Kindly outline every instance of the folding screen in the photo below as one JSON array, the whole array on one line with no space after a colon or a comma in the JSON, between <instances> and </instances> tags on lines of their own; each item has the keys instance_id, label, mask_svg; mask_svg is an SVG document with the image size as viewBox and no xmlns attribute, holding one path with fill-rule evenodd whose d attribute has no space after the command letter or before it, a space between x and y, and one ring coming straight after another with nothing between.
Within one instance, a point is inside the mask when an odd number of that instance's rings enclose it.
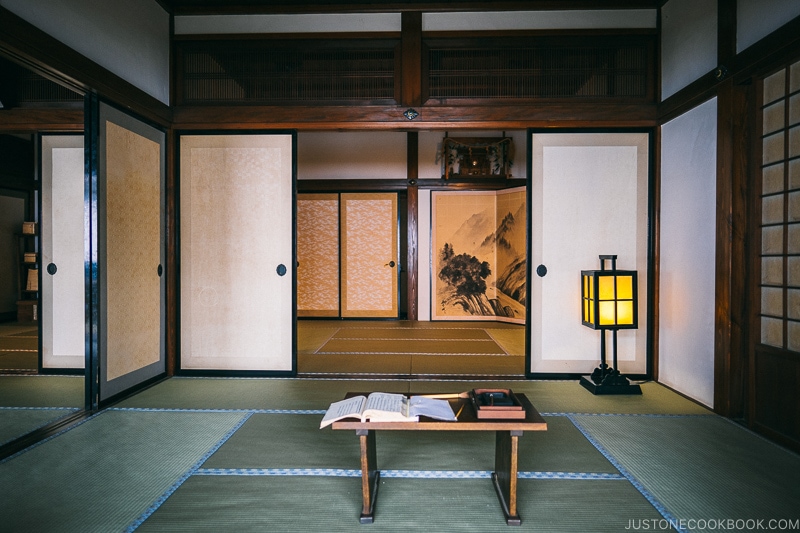
<instances>
[{"instance_id":1,"label":"folding screen","mask_svg":"<svg viewBox=\"0 0 800 533\"><path fill-rule=\"evenodd\" d=\"M436 320L497 320L518 323L525 323L527 257L526 256L527 212L525 187L502 191L435 191L431 192L432 244L432 273L431 319Z\"/></svg>"},{"instance_id":2,"label":"folding screen","mask_svg":"<svg viewBox=\"0 0 800 533\"><path fill-rule=\"evenodd\" d=\"M288 133L263 134L181 135L179 143L180 157L180 367L185 370L294 372L295 300L294 211L294 163L295 135Z\"/></svg>"},{"instance_id":3,"label":"folding screen","mask_svg":"<svg viewBox=\"0 0 800 533\"><path fill-rule=\"evenodd\" d=\"M581 325L581 270L600 269L599 255L618 255L617 268L638 271L639 329L619 331L618 338L619 369L626 374L645 374L647 370L648 293L647 288L649 256L649 134L642 132L620 133L569 133L531 132L529 153L531 158L530 197L530 298L529 309L530 373L588 374L599 364L600 333Z\"/></svg>"},{"instance_id":4,"label":"folding screen","mask_svg":"<svg viewBox=\"0 0 800 533\"><path fill-rule=\"evenodd\" d=\"M297 316L339 317L339 194L298 194L297 208Z\"/></svg>"},{"instance_id":5,"label":"folding screen","mask_svg":"<svg viewBox=\"0 0 800 533\"><path fill-rule=\"evenodd\" d=\"M42 135L41 140L41 215L40 224L41 246L41 357L43 369L85 368L85 296L84 269L84 135Z\"/></svg>"},{"instance_id":6,"label":"folding screen","mask_svg":"<svg viewBox=\"0 0 800 533\"><path fill-rule=\"evenodd\" d=\"M97 189L98 265L100 294L99 321L101 334L99 340L100 372L99 379L100 401L105 400L165 371L164 328L164 280L162 274L164 259L164 226L165 134L125 113L100 102L97 135L98 176Z\"/></svg>"},{"instance_id":7,"label":"folding screen","mask_svg":"<svg viewBox=\"0 0 800 533\"><path fill-rule=\"evenodd\" d=\"M353 193L341 195L341 214L342 250L341 283L342 317L398 317L398 242L397 193Z\"/></svg>"}]
</instances>

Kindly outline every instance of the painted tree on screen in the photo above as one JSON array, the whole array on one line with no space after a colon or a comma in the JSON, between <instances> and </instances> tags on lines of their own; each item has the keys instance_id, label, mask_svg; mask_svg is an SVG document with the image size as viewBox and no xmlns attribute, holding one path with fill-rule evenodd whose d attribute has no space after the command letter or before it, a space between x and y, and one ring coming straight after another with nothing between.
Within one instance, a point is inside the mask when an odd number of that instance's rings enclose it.
<instances>
[{"instance_id":1,"label":"painted tree on screen","mask_svg":"<svg viewBox=\"0 0 800 533\"><path fill-rule=\"evenodd\" d=\"M449 243L445 243L440 253L440 264L443 265L438 275L439 279L446 283L454 292L442 302L442 306L449 304L459 305L466 311L475 315L490 314L492 309L486 296L486 279L491 273L490 264L485 261L481 262L477 257L465 253L456 254L454 249Z\"/></svg>"}]
</instances>

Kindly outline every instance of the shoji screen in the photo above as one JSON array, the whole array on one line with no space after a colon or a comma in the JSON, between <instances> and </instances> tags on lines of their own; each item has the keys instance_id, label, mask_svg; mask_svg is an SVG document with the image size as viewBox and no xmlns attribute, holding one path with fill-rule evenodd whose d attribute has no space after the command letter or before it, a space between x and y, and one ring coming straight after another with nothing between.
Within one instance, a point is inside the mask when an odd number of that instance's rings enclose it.
<instances>
[{"instance_id":1,"label":"shoji screen","mask_svg":"<svg viewBox=\"0 0 800 533\"><path fill-rule=\"evenodd\" d=\"M46 369L85 368L85 330L84 215L84 135L44 135L41 139L41 271L42 285L41 289L42 367Z\"/></svg>"},{"instance_id":2,"label":"shoji screen","mask_svg":"<svg viewBox=\"0 0 800 533\"><path fill-rule=\"evenodd\" d=\"M105 400L165 371L164 328L164 286L162 272L164 261L164 226L163 197L165 173L165 137L164 133L119 110L100 103L98 133L98 256L100 295L100 401Z\"/></svg>"},{"instance_id":3,"label":"shoji screen","mask_svg":"<svg viewBox=\"0 0 800 533\"><path fill-rule=\"evenodd\" d=\"M294 133L263 134L184 135L180 137L180 367L187 370L256 371L290 372L294 370L295 279L294 234Z\"/></svg>"},{"instance_id":4,"label":"shoji screen","mask_svg":"<svg viewBox=\"0 0 800 533\"><path fill-rule=\"evenodd\" d=\"M581 325L580 270L600 269L599 255L618 255L617 268L638 271L639 329L620 331L618 335L619 370L627 374L645 374L647 367L647 291L649 211L648 199L649 177L649 133L545 133L531 132L530 139L531 177L530 253L531 261L529 319L531 373L589 374L599 363L600 333ZM547 268L543 277L536 273L539 264Z\"/></svg>"}]
</instances>

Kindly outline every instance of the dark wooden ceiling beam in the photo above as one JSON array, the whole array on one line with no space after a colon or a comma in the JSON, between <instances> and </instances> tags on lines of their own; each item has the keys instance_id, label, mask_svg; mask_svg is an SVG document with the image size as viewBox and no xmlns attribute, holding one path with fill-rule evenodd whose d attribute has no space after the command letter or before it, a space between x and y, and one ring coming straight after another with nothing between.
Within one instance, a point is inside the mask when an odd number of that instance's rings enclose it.
<instances>
[{"instance_id":1,"label":"dark wooden ceiling beam","mask_svg":"<svg viewBox=\"0 0 800 533\"><path fill-rule=\"evenodd\" d=\"M483 0L460 1L452 0L439 1L421 0L352 0L346 1L324 0L157 0L169 12L176 15L225 15L248 14L298 14L321 13L376 13L399 12L467 12L577 10L656 9L662 4L662 0L503 0L499 1Z\"/></svg>"},{"instance_id":2,"label":"dark wooden ceiling beam","mask_svg":"<svg viewBox=\"0 0 800 533\"><path fill-rule=\"evenodd\" d=\"M174 108L174 128L179 129L221 129L288 128L309 131L352 130L417 131L426 130L487 129L523 129L530 127L651 127L656 125L656 104L609 104L567 102L555 103L543 103L470 106L446 106L416 107L419 116L409 121L403 114L408 108L404 106L181 106Z\"/></svg>"},{"instance_id":3,"label":"dark wooden ceiling beam","mask_svg":"<svg viewBox=\"0 0 800 533\"><path fill-rule=\"evenodd\" d=\"M82 132L84 128L84 118L83 109L55 109L39 108L35 109L19 108L0 111L0 133L35 133L40 131L59 132Z\"/></svg>"}]
</instances>

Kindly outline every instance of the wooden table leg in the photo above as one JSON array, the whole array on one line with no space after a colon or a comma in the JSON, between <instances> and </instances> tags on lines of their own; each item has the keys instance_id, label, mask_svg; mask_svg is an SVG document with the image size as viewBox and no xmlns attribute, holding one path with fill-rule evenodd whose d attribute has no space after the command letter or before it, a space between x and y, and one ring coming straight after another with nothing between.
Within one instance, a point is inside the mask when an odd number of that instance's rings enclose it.
<instances>
[{"instance_id":1,"label":"wooden table leg","mask_svg":"<svg viewBox=\"0 0 800 533\"><path fill-rule=\"evenodd\" d=\"M496 446L495 471L491 476L508 525L521 525L521 518L517 513L517 490L518 468L518 441L521 431L496 431Z\"/></svg>"},{"instance_id":2,"label":"wooden table leg","mask_svg":"<svg viewBox=\"0 0 800 533\"><path fill-rule=\"evenodd\" d=\"M376 432L367 430L357 430L356 433L359 437L360 441L360 451L362 478L362 512L360 518L360 524L371 523L374 521L374 515L375 501L377 496L380 474L377 468L375 436Z\"/></svg>"}]
</instances>

